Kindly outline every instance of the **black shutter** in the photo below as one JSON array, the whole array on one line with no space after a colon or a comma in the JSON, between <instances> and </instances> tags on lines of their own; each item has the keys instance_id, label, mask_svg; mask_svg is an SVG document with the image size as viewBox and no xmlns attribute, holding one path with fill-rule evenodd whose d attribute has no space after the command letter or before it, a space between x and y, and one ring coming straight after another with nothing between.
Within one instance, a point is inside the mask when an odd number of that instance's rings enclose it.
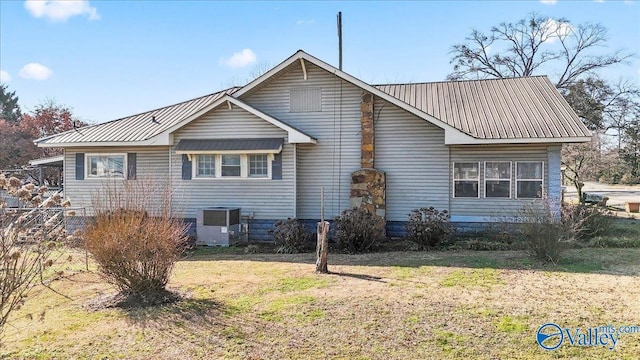
<instances>
[{"instance_id":1,"label":"black shutter","mask_svg":"<svg viewBox=\"0 0 640 360\"><path fill-rule=\"evenodd\" d=\"M182 179L185 180L191 180L192 178L192 162L186 154L182 154Z\"/></svg>"},{"instance_id":2,"label":"black shutter","mask_svg":"<svg viewBox=\"0 0 640 360\"><path fill-rule=\"evenodd\" d=\"M136 153L127 153L127 180L134 180L136 179L137 155Z\"/></svg>"},{"instance_id":3,"label":"black shutter","mask_svg":"<svg viewBox=\"0 0 640 360\"><path fill-rule=\"evenodd\" d=\"M282 155L283 154L279 153L274 155L274 159L272 162L272 179L275 180L282 180Z\"/></svg>"},{"instance_id":4,"label":"black shutter","mask_svg":"<svg viewBox=\"0 0 640 360\"><path fill-rule=\"evenodd\" d=\"M84 180L85 170L84 171L85 161L85 154L83 153L76 153L75 160L75 176L76 180Z\"/></svg>"}]
</instances>

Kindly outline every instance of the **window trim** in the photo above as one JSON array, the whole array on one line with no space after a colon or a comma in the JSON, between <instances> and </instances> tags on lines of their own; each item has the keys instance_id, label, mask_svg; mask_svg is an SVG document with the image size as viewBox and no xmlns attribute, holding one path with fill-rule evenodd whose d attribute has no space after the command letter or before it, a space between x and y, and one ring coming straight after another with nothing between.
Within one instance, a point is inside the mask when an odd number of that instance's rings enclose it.
<instances>
[{"instance_id":1,"label":"window trim","mask_svg":"<svg viewBox=\"0 0 640 360\"><path fill-rule=\"evenodd\" d=\"M113 153L85 153L85 170L85 180L89 179L93 180L112 179L121 179L126 180L128 172L127 153ZM91 174L91 161L90 161L92 157L108 157L110 156L121 156L123 159L123 172L122 176L103 176L95 175Z\"/></svg>"},{"instance_id":2,"label":"window trim","mask_svg":"<svg viewBox=\"0 0 640 360\"><path fill-rule=\"evenodd\" d=\"M452 164L452 198L467 199L481 198L480 181L481 169L480 165L481 161L453 161ZM474 179L470 179L465 178L457 179L455 177L455 163L476 163L478 168L477 173L477 179L475 179L477 183L478 192L477 197L456 197L455 188L455 181L474 181Z\"/></svg>"},{"instance_id":3,"label":"window trim","mask_svg":"<svg viewBox=\"0 0 640 360\"><path fill-rule=\"evenodd\" d=\"M494 161L484 161L484 188L483 186L484 192L484 198L491 199L512 199L512 190L513 168L513 161L499 160ZM487 196L487 181L509 181L509 197L500 197L490 196L492 197ZM509 163L509 178L488 178L487 173L487 163Z\"/></svg>"},{"instance_id":4,"label":"window trim","mask_svg":"<svg viewBox=\"0 0 640 360\"><path fill-rule=\"evenodd\" d=\"M193 172L192 177L195 178L213 178L217 177L218 173L217 168L218 163L217 156L214 154L200 154L196 156L195 157L192 162L193 166ZM213 176L205 175L199 175L198 172L198 167L200 159L200 156L213 156L214 167L213 172L214 172Z\"/></svg>"},{"instance_id":5,"label":"window trim","mask_svg":"<svg viewBox=\"0 0 640 360\"><path fill-rule=\"evenodd\" d=\"M274 158L274 153L250 151L241 153L231 153L226 151L222 153L218 152L213 153L211 152L200 152L192 154L188 154L192 159L192 179L197 180L214 180L218 181L233 180L271 180L272 176L272 165ZM222 176L222 155L240 155L240 163L241 171L240 176ZM267 176L249 176L249 155L259 155L267 155ZM197 169L198 157L202 155L211 155L215 156L215 176L199 176L197 173Z\"/></svg>"},{"instance_id":6,"label":"window trim","mask_svg":"<svg viewBox=\"0 0 640 360\"><path fill-rule=\"evenodd\" d=\"M515 172L514 176L515 180L515 199L524 199L533 200L540 199L544 198L545 194L545 161L542 160L538 161L516 161ZM541 197L518 197L518 183L521 181L541 181ZM541 178L531 179L526 178L524 179L518 179L518 163L536 163L541 164Z\"/></svg>"},{"instance_id":7,"label":"window trim","mask_svg":"<svg viewBox=\"0 0 640 360\"><path fill-rule=\"evenodd\" d=\"M270 167L271 169L271 163L269 154L247 154L247 177L252 178L270 178L271 176L271 172ZM265 156L266 158L266 173L263 175L251 175L251 156Z\"/></svg>"}]
</instances>

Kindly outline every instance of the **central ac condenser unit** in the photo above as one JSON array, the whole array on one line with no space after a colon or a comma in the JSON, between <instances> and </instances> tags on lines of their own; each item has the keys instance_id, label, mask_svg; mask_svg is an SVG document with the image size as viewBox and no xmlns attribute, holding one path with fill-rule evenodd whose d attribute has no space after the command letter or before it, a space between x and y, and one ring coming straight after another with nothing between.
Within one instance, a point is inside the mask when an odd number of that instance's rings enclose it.
<instances>
[{"instance_id":1,"label":"central ac condenser unit","mask_svg":"<svg viewBox=\"0 0 640 360\"><path fill-rule=\"evenodd\" d=\"M241 222L240 208L212 207L198 209L196 222L197 244L211 246L228 246L240 240L245 234Z\"/></svg>"}]
</instances>

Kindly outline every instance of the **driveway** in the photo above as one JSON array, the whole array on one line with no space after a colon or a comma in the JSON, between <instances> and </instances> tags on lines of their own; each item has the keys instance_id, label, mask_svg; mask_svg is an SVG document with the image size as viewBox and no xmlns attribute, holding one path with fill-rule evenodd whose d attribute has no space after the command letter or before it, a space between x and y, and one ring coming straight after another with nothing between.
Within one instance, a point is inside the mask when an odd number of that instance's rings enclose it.
<instances>
[{"instance_id":1,"label":"driveway","mask_svg":"<svg viewBox=\"0 0 640 360\"><path fill-rule=\"evenodd\" d=\"M583 192L600 194L609 198L607 205L616 208L623 213L625 213L625 202L640 202L640 185L613 185L594 182L585 182L585 186L583 188ZM573 201L577 201L577 192L574 186L567 185L565 192L565 199L569 199ZM640 214L636 213L632 216L639 219L640 219Z\"/></svg>"}]
</instances>

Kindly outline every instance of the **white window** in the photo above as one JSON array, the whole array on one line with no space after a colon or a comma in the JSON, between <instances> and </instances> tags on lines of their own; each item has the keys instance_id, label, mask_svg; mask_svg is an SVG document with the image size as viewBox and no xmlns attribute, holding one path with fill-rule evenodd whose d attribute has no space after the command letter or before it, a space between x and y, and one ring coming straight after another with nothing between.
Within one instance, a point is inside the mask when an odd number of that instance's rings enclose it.
<instances>
[{"instance_id":1,"label":"white window","mask_svg":"<svg viewBox=\"0 0 640 360\"><path fill-rule=\"evenodd\" d=\"M511 191L511 172L512 166L511 162L485 162L485 198L510 198L511 196L510 189Z\"/></svg>"},{"instance_id":2,"label":"white window","mask_svg":"<svg viewBox=\"0 0 640 360\"><path fill-rule=\"evenodd\" d=\"M199 155L196 159L196 177L215 177L216 172L215 171L216 166L215 155Z\"/></svg>"},{"instance_id":3,"label":"white window","mask_svg":"<svg viewBox=\"0 0 640 360\"><path fill-rule=\"evenodd\" d=\"M271 168L273 160L273 154L198 154L194 156L192 172L194 178L210 179L231 178L271 178Z\"/></svg>"},{"instance_id":4,"label":"white window","mask_svg":"<svg viewBox=\"0 0 640 360\"><path fill-rule=\"evenodd\" d=\"M479 198L479 162L456 162L453 164L454 180L454 197L459 198Z\"/></svg>"},{"instance_id":5,"label":"white window","mask_svg":"<svg viewBox=\"0 0 640 360\"><path fill-rule=\"evenodd\" d=\"M542 198L543 194L544 164L544 162L541 161L537 162L516 162L516 194L517 198Z\"/></svg>"},{"instance_id":6,"label":"white window","mask_svg":"<svg viewBox=\"0 0 640 360\"><path fill-rule=\"evenodd\" d=\"M221 161L221 177L241 177L241 171L242 167L241 162L241 155L221 155L222 160Z\"/></svg>"},{"instance_id":7,"label":"white window","mask_svg":"<svg viewBox=\"0 0 640 360\"><path fill-rule=\"evenodd\" d=\"M268 156L265 154L257 154L253 155L249 155L249 177L268 177L268 167L269 169Z\"/></svg>"},{"instance_id":8,"label":"white window","mask_svg":"<svg viewBox=\"0 0 640 360\"><path fill-rule=\"evenodd\" d=\"M126 160L126 154L87 154L86 161L87 164L86 169L86 177L89 178L115 177L116 178L125 178Z\"/></svg>"}]
</instances>

